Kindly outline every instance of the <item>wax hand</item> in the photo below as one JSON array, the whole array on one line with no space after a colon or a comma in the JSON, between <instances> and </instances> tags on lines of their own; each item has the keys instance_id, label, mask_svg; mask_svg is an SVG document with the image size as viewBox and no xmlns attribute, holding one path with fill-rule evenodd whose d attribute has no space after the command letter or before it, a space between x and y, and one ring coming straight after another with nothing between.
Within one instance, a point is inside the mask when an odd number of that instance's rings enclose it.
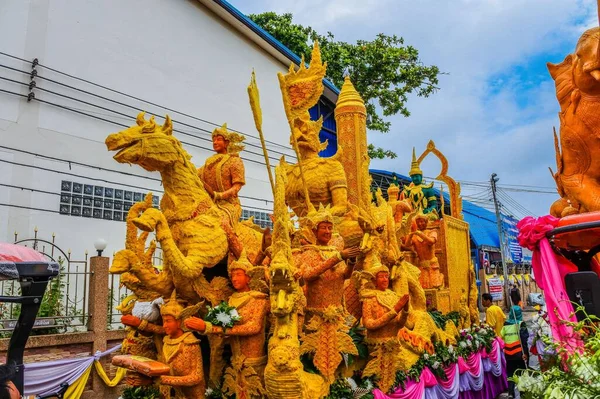
<instances>
[{"instance_id":1,"label":"wax hand","mask_svg":"<svg viewBox=\"0 0 600 399\"><path fill-rule=\"evenodd\" d=\"M121 323L127 326L133 327L136 328L140 325L142 320L139 318L135 316L131 315L123 315L121 318Z\"/></svg>"},{"instance_id":2,"label":"wax hand","mask_svg":"<svg viewBox=\"0 0 600 399\"><path fill-rule=\"evenodd\" d=\"M169 385L165 383L165 379L169 377L170 376L164 375L162 376L160 376L160 384L163 385Z\"/></svg>"},{"instance_id":3,"label":"wax hand","mask_svg":"<svg viewBox=\"0 0 600 399\"><path fill-rule=\"evenodd\" d=\"M355 246L355 247L346 248L340 252L342 259L347 260L347 259L356 257L360 255L361 251L359 247Z\"/></svg>"},{"instance_id":4,"label":"wax hand","mask_svg":"<svg viewBox=\"0 0 600 399\"><path fill-rule=\"evenodd\" d=\"M404 310L408 310L408 306L410 297L408 294L406 294L400 298L394 306L394 310L398 313L404 308Z\"/></svg>"},{"instance_id":5,"label":"wax hand","mask_svg":"<svg viewBox=\"0 0 600 399\"><path fill-rule=\"evenodd\" d=\"M206 322L203 320L199 318L195 317L190 317L184 321L185 326L189 329L201 332L204 332L206 329Z\"/></svg>"},{"instance_id":6,"label":"wax hand","mask_svg":"<svg viewBox=\"0 0 600 399\"><path fill-rule=\"evenodd\" d=\"M213 196L214 198L214 191L210 186L203 182L204 189L205 189L212 199Z\"/></svg>"}]
</instances>

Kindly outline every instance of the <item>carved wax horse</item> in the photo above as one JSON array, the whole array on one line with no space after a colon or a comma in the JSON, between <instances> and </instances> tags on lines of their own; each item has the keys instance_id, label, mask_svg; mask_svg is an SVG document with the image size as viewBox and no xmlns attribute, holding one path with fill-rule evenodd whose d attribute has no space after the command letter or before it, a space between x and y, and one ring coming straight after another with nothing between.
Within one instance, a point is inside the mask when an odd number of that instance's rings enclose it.
<instances>
[{"instance_id":1,"label":"carved wax horse","mask_svg":"<svg viewBox=\"0 0 600 399\"><path fill-rule=\"evenodd\" d=\"M223 216L210 198L197 175L196 168L190 160L191 156L184 150L179 140L173 136L172 122L167 115L163 126L157 125L153 117L146 121L142 112L137 118L136 125L107 137L106 142L109 151L118 151L114 158L119 163L137 164L146 170L160 172L165 192L161 204L161 210L146 206L140 216L130 221L141 230L148 232L154 231L164 253L165 265L164 271L158 274L134 260L138 256L127 248L123 251L131 251L123 255L119 259L132 258L132 271L149 288L159 292L175 288L180 297L192 303L196 303L204 296L214 303L225 294L227 283L225 279L217 278L209 287L202 273L204 267L211 268L217 264L227 255L228 247L227 236L221 226Z\"/></svg>"}]
</instances>

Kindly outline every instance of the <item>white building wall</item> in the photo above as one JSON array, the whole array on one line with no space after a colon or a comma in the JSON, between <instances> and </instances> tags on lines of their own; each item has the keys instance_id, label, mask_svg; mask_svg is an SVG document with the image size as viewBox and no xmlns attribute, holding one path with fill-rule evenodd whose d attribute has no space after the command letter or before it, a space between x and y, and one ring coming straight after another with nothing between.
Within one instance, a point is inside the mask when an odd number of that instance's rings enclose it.
<instances>
[{"instance_id":1,"label":"white building wall","mask_svg":"<svg viewBox=\"0 0 600 399\"><path fill-rule=\"evenodd\" d=\"M137 107L159 115L158 122L168 113L174 120L174 128L190 135L176 134L199 167L211 153L210 130L226 121L229 127L246 133L248 145L241 157L245 160L247 185L241 191L243 205L248 209L270 210L272 206L270 188L260 148L251 145L259 145L246 91L252 69L256 70L263 110L263 129L268 141L272 157L278 159L284 152L293 162L293 152L289 147L289 128L284 114L276 73L288 69L195 0L5 0L0 3L0 52L30 60L37 58L42 65L144 100L140 101L38 66L35 92L36 100L32 101L0 91L0 241L12 242L15 230L24 238L31 236L36 226L41 237L48 238L55 232L58 246L71 249L75 258L81 259L85 250L93 252L93 241L101 236L108 241L107 255L124 247L125 223L59 214L61 180L125 190L162 192L158 174L146 172L139 167L117 164L103 143L108 134L121 130L119 126L59 108L47 102L127 125L133 125ZM29 87L5 80L6 78L29 84L30 76L5 67L31 72L31 64L0 54L0 89L26 95ZM108 109L101 109L84 104L82 100ZM102 100L81 90L113 100ZM169 111L149 103L167 107L177 112ZM197 120L180 114L187 114L205 121ZM72 97L76 100L64 98L55 93ZM178 121L198 128L183 126ZM116 115L112 110L128 116Z\"/></svg>"}]
</instances>

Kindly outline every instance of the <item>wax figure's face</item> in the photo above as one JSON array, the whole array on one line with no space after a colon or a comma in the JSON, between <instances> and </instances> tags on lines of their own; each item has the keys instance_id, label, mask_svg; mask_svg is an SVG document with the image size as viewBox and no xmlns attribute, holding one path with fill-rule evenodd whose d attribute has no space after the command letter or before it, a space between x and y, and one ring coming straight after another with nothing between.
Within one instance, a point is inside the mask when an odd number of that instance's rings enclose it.
<instances>
[{"instance_id":1,"label":"wax figure's face","mask_svg":"<svg viewBox=\"0 0 600 399\"><path fill-rule=\"evenodd\" d=\"M249 285L250 278L245 272L244 270L240 269L234 269L231 273L231 281L233 286L236 291L244 291L249 288L248 283Z\"/></svg>"},{"instance_id":2,"label":"wax figure's face","mask_svg":"<svg viewBox=\"0 0 600 399\"><path fill-rule=\"evenodd\" d=\"M329 222L322 222L317 226L316 233L316 237L319 244L327 244L331 239L333 231L333 224Z\"/></svg>"},{"instance_id":3,"label":"wax figure's face","mask_svg":"<svg viewBox=\"0 0 600 399\"><path fill-rule=\"evenodd\" d=\"M218 135L214 137L213 138L213 148L217 153L222 154L220 153L225 153L227 149L227 147L229 143L223 136Z\"/></svg>"},{"instance_id":4,"label":"wax figure's face","mask_svg":"<svg viewBox=\"0 0 600 399\"><path fill-rule=\"evenodd\" d=\"M422 175L420 174L410 175L412 181L414 184L415 185L420 185L422 182Z\"/></svg>"},{"instance_id":5,"label":"wax figure's face","mask_svg":"<svg viewBox=\"0 0 600 399\"><path fill-rule=\"evenodd\" d=\"M385 290L388 288L389 284L389 272L385 272L381 271L383 272L378 272L376 276L376 288L380 290Z\"/></svg>"},{"instance_id":6,"label":"wax figure's face","mask_svg":"<svg viewBox=\"0 0 600 399\"><path fill-rule=\"evenodd\" d=\"M166 315L164 316L163 317L163 327L165 331L166 334L170 336L176 335L181 328L180 327L180 321L179 321L174 317L170 315Z\"/></svg>"},{"instance_id":7,"label":"wax figure's face","mask_svg":"<svg viewBox=\"0 0 600 399\"><path fill-rule=\"evenodd\" d=\"M420 230L425 230L427 227L427 219L423 218L419 218L416 220L417 228Z\"/></svg>"}]
</instances>

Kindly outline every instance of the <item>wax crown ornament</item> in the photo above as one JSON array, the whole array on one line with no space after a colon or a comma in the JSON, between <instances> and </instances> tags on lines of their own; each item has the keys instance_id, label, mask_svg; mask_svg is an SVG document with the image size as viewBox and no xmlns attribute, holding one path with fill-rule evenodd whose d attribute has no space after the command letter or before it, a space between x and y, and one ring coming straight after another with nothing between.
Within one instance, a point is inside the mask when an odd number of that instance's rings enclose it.
<instances>
[{"instance_id":1,"label":"wax crown ornament","mask_svg":"<svg viewBox=\"0 0 600 399\"><path fill-rule=\"evenodd\" d=\"M415 220L424 219L428 221L429 220L428 216L421 211L415 216Z\"/></svg>"},{"instance_id":2,"label":"wax crown ornament","mask_svg":"<svg viewBox=\"0 0 600 399\"><path fill-rule=\"evenodd\" d=\"M388 198L390 202L396 201L398 198L398 197L400 190L399 186L392 183L388 188L387 191Z\"/></svg>"},{"instance_id":3,"label":"wax crown ornament","mask_svg":"<svg viewBox=\"0 0 600 399\"><path fill-rule=\"evenodd\" d=\"M284 108L289 121L304 115L306 111L317 103L323 92L323 85L322 81L325 76L327 64L322 62L319 46L316 41L313 47L310 64L308 68L305 67L304 56L301 61L299 69L295 70L294 64L291 64L287 74L278 73L279 80L284 104Z\"/></svg>"},{"instance_id":4,"label":"wax crown ornament","mask_svg":"<svg viewBox=\"0 0 600 399\"><path fill-rule=\"evenodd\" d=\"M370 265L366 265L368 268L363 271L363 277L368 280L372 280L374 281L378 273L382 272L389 273L389 268L381 263L379 259L376 258L372 259L372 260Z\"/></svg>"},{"instance_id":5,"label":"wax crown ornament","mask_svg":"<svg viewBox=\"0 0 600 399\"><path fill-rule=\"evenodd\" d=\"M169 300L167 300L165 304L161 306L160 310L161 316L165 316L169 315L175 317L173 318L179 319L184 308L180 302L177 299L175 290L174 289Z\"/></svg>"},{"instance_id":6,"label":"wax crown ornament","mask_svg":"<svg viewBox=\"0 0 600 399\"><path fill-rule=\"evenodd\" d=\"M235 269L240 269L247 273L252 269L254 268L254 267L250 261L248 260L246 251L247 250L243 249L238 260L233 260L228 266L228 270L229 276Z\"/></svg>"},{"instance_id":7,"label":"wax crown ornament","mask_svg":"<svg viewBox=\"0 0 600 399\"><path fill-rule=\"evenodd\" d=\"M245 139L245 136L227 129L227 123L225 123L220 127L218 127L213 130L212 136L213 140L216 136L220 136L229 142L227 149L228 154L234 154L238 153L243 150L245 146L241 144Z\"/></svg>"},{"instance_id":8,"label":"wax crown ornament","mask_svg":"<svg viewBox=\"0 0 600 399\"><path fill-rule=\"evenodd\" d=\"M313 230L317 228L319 224L324 222L328 222L333 224L333 217L330 211L330 207L328 204L325 208L321 202L318 210L314 210L306 216L308 226Z\"/></svg>"},{"instance_id":9,"label":"wax crown ornament","mask_svg":"<svg viewBox=\"0 0 600 399\"><path fill-rule=\"evenodd\" d=\"M418 175L422 175L423 173L421 169L420 170L420 165L416 157L415 148L413 147L412 155L411 168L409 172L409 176Z\"/></svg>"}]
</instances>

